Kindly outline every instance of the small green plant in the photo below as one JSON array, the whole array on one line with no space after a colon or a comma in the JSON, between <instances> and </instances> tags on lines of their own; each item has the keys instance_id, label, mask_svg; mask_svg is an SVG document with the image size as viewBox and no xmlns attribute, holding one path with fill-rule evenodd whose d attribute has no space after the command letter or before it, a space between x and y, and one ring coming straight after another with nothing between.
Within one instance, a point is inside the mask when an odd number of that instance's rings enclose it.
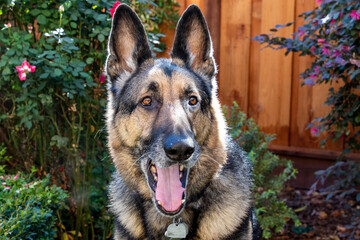
<instances>
[{"instance_id":1,"label":"small green plant","mask_svg":"<svg viewBox=\"0 0 360 240\"><path fill-rule=\"evenodd\" d=\"M280 198L280 194L284 187L284 183L291 178L295 178L297 171L293 166L291 161L285 159L281 159L267 149L268 145L275 137L261 132L259 128L252 118L247 118L246 114L241 111L237 103L235 101L232 107L223 106L224 112L233 138L247 153L253 165L254 194L255 202L255 206L259 222L263 232L262 234L264 238L270 238L272 231L276 232L280 232L288 220L292 219L296 225L300 224L298 217L292 209L288 207L284 201ZM277 174L273 173L276 168L279 173Z\"/></svg>"},{"instance_id":2,"label":"small green plant","mask_svg":"<svg viewBox=\"0 0 360 240\"><path fill-rule=\"evenodd\" d=\"M0 188L0 240L25 240L40 239L38 240L54 239L56 232L55 224L58 219L56 214L67 195L63 190L57 187L49 185L49 174L45 179L37 180L30 175L21 174L15 175L4 175L5 173L0 167L0 179L1 183Z\"/></svg>"}]
</instances>

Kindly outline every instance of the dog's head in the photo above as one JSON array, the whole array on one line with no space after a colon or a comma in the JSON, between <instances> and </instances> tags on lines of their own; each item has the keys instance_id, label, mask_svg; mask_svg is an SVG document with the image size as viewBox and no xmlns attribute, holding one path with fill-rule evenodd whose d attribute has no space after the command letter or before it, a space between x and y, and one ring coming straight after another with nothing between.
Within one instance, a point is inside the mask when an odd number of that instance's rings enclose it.
<instances>
[{"instance_id":1,"label":"dog's head","mask_svg":"<svg viewBox=\"0 0 360 240\"><path fill-rule=\"evenodd\" d=\"M162 215L171 216L179 214L188 200L200 193L210 179L214 178L226 160L225 141L225 124L216 94L217 86L215 78L216 68L212 53L212 43L205 20L199 8L193 4L186 10L179 21L171 54L171 59L154 59L149 48L145 31L140 20L131 8L123 4L117 8L114 16L108 46L108 56L106 64L106 69L109 81L108 86L107 126L109 138L109 147L115 166L129 187L138 192L146 199L152 198L156 207Z\"/></svg>"}]
</instances>

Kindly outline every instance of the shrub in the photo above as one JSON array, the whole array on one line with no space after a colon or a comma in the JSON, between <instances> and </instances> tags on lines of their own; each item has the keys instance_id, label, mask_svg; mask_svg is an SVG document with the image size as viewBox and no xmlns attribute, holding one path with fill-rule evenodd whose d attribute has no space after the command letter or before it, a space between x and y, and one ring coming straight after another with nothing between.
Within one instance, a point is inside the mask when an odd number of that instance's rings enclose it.
<instances>
[{"instance_id":1,"label":"shrub","mask_svg":"<svg viewBox=\"0 0 360 240\"><path fill-rule=\"evenodd\" d=\"M106 150L106 138L103 132L103 115L106 102L105 78L103 71L107 50L106 40L110 31L111 17L109 10L113 7L115 0L62 0L58 1L46 0L28 0L24 1L15 0L0 2L0 115L0 140L4 142L13 159L10 164L14 171L36 169L36 174L40 176L50 173L52 182L69 190L71 194L67 204L68 208L61 213L64 227L61 231L65 233L74 231L75 240L81 234L84 239L105 239L111 232L111 219L106 209L107 201L106 187L113 168ZM138 12L145 25L154 55L165 47L158 41L163 35L160 30L160 24L167 21L170 26L178 16L173 8L175 0L135 1L126 0L120 2L129 4Z\"/></svg>"},{"instance_id":2,"label":"shrub","mask_svg":"<svg viewBox=\"0 0 360 240\"><path fill-rule=\"evenodd\" d=\"M342 139L346 147L343 153L347 153L360 148L360 96L359 91L355 91L360 87L360 38L359 34L360 26L360 2L356 0L317 0L321 5L313 10L304 13L298 16L305 19L306 24L298 28L298 31L293 34L294 38L275 37L270 34L262 34L254 39L275 49L286 49L286 55L290 52L300 52L300 56L309 55L313 57L313 62L310 68L306 69L300 76L304 84L311 86L315 84L327 84L331 85L334 81L342 86L338 89L329 86L329 95L325 103L331 107L331 111L326 116L312 120L314 122L308 126L312 127L316 124L314 132L321 132L326 131L329 133L327 139L323 140L322 144L331 139L335 140ZM285 25L278 25L271 31L277 31L277 28L281 28L290 26L294 23L290 23Z\"/></svg>"},{"instance_id":3,"label":"shrub","mask_svg":"<svg viewBox=\"0 0 360 240\"><path fill-rule=\"evenodd\" d=\"M281 159L267 149L268 144L275 138L274 135L269 135L262 132L256 124L253 119L247 117L245 113L241 112L238 105L235 101L232 107L224 106L224 112L233 138L247 153L249 158L253 165L254 194L256 211L263 233L263 238L271 238L271 231L280 232L287 221L291 218L297 226L300 223L297 216L292 209L288 207L284 201L280 199L280 194L284 187L284 183L288 180L295 177L297 170L293 168L292 162L285 159ZM279 174L274 173L279 171Z\"/></svg>"},{"instance_id":4,"label":"shrub","mask_svg":"<svg viewBox=\"0 0 360 240\"><path fill-rule=\"evenodd\" d=\"M300 56L308 55L313 57L312 65L301 74L300 78L304 80L303 84L311 86L317 84L329 84L328 96L325 103L331 107L330 112L324 116L313 120L309 125L314 133L327 132L329 136L320 142L323 146L329 139L336 140L341 139L344 143L343 154L360 149L360 54L360 0L317 0L319 7L298 16L305 19L305 24L294 33L294 38L275 37L270 34L263 34L254 39L275 49L286 49L286 55L290 52L300 52ZM317 180L310 189L309 194L317 189L319 183L324 183L326 179L331 178L333 183L324 190L328 193L327 200L336 194L342 197L347 195L356 196L356 200L360 201L359 185L360 181L360 161L339 161L327 169L316 172ZM352 235L356 232L358 222L354 221L349 228L353 229ZM291 26L293 22L285 25L278 25L271 31L277 31L276 28ZM353 213L352 219L359 219L359 211ZM337 90L330 85L336 82L341 86ZM338 159L340 160L347 158L343 155Z\"/></svg>"},{"instance_id":5,"label":"shrub","mask_svg":"<svg viewBox=\"0 0 360 240\"><path fill-rule=\"evenodd\" d=\"M40 180L36 180L30 175L21 174L15 175L7 175L6 177L0 167L0 180L2 184L0 186L0 239L7 240L25 240L38 239L36 240L54 239L56 232L55 224L57 220L56 214L67 195L64 191L57 187L53 186L49 186L49 175L44 179Z\"/></svg>"}]
</instances>

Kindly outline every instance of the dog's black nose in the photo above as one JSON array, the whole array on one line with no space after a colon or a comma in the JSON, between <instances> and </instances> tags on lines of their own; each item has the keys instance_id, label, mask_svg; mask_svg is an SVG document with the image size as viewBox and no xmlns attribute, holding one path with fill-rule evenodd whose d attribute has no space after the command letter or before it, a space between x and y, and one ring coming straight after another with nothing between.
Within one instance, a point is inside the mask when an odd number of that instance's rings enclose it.
<instances>
[{"instance_id":1,"label":"dog's black nose","mask_svg":"<svg viewBox=\"0 0 360 240\"><path fill-rule=\"evenodd\" d=\"M163 145L166 155L171 159L175 161L182 161L187 159L191 156L194 151L194 142L192 138L186 136L180 135L182 136L176 135L169 135L165 140Z\"/></svg>"}]
</instances>

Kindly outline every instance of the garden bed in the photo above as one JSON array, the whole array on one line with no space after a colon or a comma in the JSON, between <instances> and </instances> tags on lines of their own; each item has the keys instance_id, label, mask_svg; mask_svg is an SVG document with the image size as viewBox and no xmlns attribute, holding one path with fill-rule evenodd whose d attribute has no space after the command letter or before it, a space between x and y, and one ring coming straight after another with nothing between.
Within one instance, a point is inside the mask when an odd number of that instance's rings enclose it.
<instances>
[{"instance_id":1,"label":"garden bed","mask_svg":"<svg viewBox=\"0 0 360 240\"><path fill-rule=\"evenodd\" d=\"M307 195L307 191L295 189L291 187L287 187L282 196L288 206L293 208L297 213L302 224L302 225L296 228L290 220L281 233L273 235L272 239L325 239L360 239L360 204L356 200L356 194L347 196L343 198L339 196L334 196L327 200L326 201L327 194L315 192L310 195Z\"/></svg>"}]
</instances>

